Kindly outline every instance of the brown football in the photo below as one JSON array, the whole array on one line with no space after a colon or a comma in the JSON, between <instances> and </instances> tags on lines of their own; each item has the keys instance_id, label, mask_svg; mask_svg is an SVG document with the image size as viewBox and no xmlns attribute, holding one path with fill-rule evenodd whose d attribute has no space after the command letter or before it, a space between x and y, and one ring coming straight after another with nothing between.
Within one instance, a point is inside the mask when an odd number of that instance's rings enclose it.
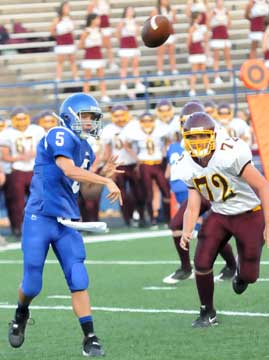
<instances>
[{"instance_id":1,"label":"brown football","mask_svg":"<svg viewBox=\"0 0 269 360\"><path fill-rule=\"evenodd\" d=\"M152 48L157 47L163 44L173 32L173 28L171 23L166 16L158 15L157 15L147 19L144 24L141 35L145 46Z\"/></svg>"}]
</instances>

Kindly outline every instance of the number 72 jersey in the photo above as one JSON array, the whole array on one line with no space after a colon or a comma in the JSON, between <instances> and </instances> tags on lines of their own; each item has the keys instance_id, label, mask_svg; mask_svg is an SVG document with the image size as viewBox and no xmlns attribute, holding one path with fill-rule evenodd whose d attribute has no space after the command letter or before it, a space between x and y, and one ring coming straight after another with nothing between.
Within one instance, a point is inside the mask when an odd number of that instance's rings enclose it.
<instances>
[{"instance_id":1,"label":"number 72 jersey","mask_svg":"<svg viewBox=\"0 0 269 360\"><path fill-rule=\"evenodd\" d=\"M216 149L207 166L203 167L196 163L186 150L178 161L171 176L171 180L179 179L184 181L189 188L195 188L207 199L211 202L213 211L217 213L228 215L233 215L245 212L254 208L260 204L260 200L253 190L241 176L244 169L247 164L251 163L252 157L251 151L246 143L239 139L235 138L228 138L217 142Z\"/></svg>"}]
</instances>

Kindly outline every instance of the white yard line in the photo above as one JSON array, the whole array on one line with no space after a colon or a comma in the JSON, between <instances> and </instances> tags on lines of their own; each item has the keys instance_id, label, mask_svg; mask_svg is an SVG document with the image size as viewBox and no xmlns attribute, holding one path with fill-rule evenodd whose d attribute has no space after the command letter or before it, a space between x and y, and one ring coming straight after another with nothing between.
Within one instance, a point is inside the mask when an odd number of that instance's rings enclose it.
<instances>
[{"instance_id":1,"label":"white yard line","mask_svg":"<svg viewBox=\"0 0 269 360\"><path fill-rule=\"evenodd\" d=\"M117 234L97 235L87 236L83 237L85 243L109 242L114 241L126 241L140 239L145 238L164 237L171 236L171 230L167 229L168 230L154 230L141 232L125 233ZM19 241L18 243L14 243L8 244L5 246L0 247L0 252L3 252L11 250L17 250L21 248L21 244Z\"/></svg>"},{"instance_id":2,"label":"white yard line","mask_svg":"<svg viewBox=\"0 0 269 360\"><path fill-rule=\"evenodd\" d=\"M171 287L167 286L146 286L148 287L143 287L143 290L154 290L152 291L159 290L176 290L176 287L174 286L169 286Z\"/></svg>"},{"instance_id":3,"label":"white yard line","mask_svg":"<svg viewBox=\"0 0 269 360\"><path fill-rule=\"evenodd\" d=\"M179 265L179 260L126 260L85 260L85 264L96 265L128 265L132 266L141 265ZM0 259L0 264L7 265L12 265L21 264L24 262L21 260ZM59 264L58 260L46 260L46 264L54 265L55 264ZM218 265L223 265L225 261L216 261L215 264ZM261 261L260 264L263 265L269 265L269 261Z\"/></svg>"},{"instance_id":4,"label":"white yard line","mask_svg":"<svg viewBox=\"0 0 269 360\"><path fill-rule=\"evenodd\" d=\"M91 307L95 311L113 312L130 313L140 313L157 314L164 313L194 315L192 314L197 314L200 312L197 310L171 309L155 309L133 308L128 308L106 307ZM251 312L246 312L218 310L217 313L220 315L230 316L253 317L269 317L269 313ZM69 306L65 306L61 305L57 306L43 306L33 305L30 310L60 310L71 311L73 307ZM0 309L15 309L18 305L10 305L0 304Z\"/></svg>"}]
</instances>

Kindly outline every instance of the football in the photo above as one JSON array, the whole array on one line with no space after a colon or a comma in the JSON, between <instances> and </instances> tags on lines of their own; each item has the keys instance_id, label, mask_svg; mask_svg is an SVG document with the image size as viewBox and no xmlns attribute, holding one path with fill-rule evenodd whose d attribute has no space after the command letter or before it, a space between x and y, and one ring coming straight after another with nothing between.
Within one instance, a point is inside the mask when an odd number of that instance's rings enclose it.
<instances>
[{"instance_id":1,"label":"football","mask_svg":"<svg viewBox=\"0 0 269 360\"><path fill-rule=\"evenodd\" d=\"M145 46L152 48L157 47L163 44L173 32L173 28L171 23L166 16L161 15L158 15L151 17L146 20L143 26L141 36Z\"/></svg>"}]
</instances>

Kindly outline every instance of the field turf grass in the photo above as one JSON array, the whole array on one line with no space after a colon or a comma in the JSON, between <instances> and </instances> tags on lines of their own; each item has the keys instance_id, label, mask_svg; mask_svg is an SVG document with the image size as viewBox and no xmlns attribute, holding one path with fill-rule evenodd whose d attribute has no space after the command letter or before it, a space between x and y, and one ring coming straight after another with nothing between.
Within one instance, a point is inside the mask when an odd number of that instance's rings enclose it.
<instances>
[{"instance_id":1,"label":"field turf grass","mask_svg":"<svg viewBox=\"0 0 269 360\"><path fill-rule=\"evenodd\" d=\"M162 278L177 268L177 257L173 247L172 240L168 237L158 237L156 232L156 238L144 238L127 241L105 242L86 244L87 251L88 269L91 279L90 291L96 332L105 348L107 360L238 360L269 359L269 299L268 264L262 264L260 276L264 280L250 286L242 296L234 295L230 281L215 284L215 304L218 311L219 326L207 329L191 329L191 323L198 315L199 303L194 280L187 280L176 286L169 286L162 283ZM59 265L53 261L45 265L43 290L33 303L31 314L36 324L27 327L25 344L19 349L14 349L9 346L7 339L8 322L12 319L17 297L17 289L22 275L21 254L19 250L0 252L1 293L0 300L0 360L73 360L82 359L81 350L82 335L78 322L71 311L69 298L52 297L58 295L69 297L69 293ZM223 265L220 258L215 266L216 275ZM268 261L268 249L264 248L263 261ZM48 260L55 260L54 254L49 252ZM224 315L223 311L228 311L230 315ZM196 244L192 243L192 252ZM37 309L38 305L46 308ZM181 309L181 313L174 312ZM191 312L185 314L183 310Z\"/></svg>"}]
</instances>

